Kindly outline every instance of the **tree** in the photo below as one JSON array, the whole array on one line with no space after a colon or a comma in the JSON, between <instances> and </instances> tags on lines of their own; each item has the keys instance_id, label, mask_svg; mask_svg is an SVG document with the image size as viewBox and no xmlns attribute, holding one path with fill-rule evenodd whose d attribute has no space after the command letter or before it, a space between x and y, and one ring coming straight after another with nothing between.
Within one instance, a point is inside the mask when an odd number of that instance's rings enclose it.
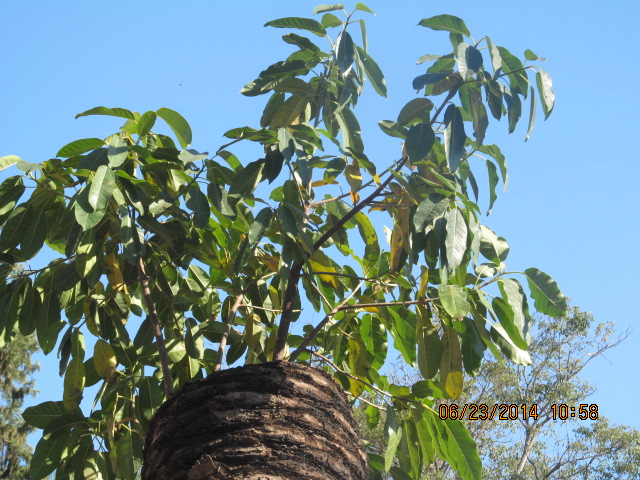
<instances>
[{"instance_id":1,"label":"tree","mask_svg":"<svg viewBox=\"0 0 640 480\"><path fill-rule=\"evenodd\" d=\"M38 348L35 338L18 335L11 342L0 349L0 377L2 381L0 393L0 478L11 480L29 480L28 467L31 457L32 449L27 443L27 436L35 429L26 424L21 416L22 406L25 397L35 394L33 374L39 369L38 365L31 362L31 356Z\"/></svg>"},{"instance_id":2,"label":"tree","mask_svg":"<svg viewBox=\"0 0 640 480\"><path fill-rule=\"evenodd\" d=\"M119 131L105 138L78 139L62 147L53 158L36 165L10 155L0 159L2 169L15 164L24 174L10 177L1 184L0 259L6 267L33 259L45 244L59 256L44 267L25 269L17 279L2 282L2 338L10 341L17 331L36 334L43 352L50 353L58 346L64 378L63 399L26 409L24 419L44 431L32 461L31 476L41 478L56 470L56 479L81 476L133 478L141 463L143 440L154 459L173 459L176 478L209 478L216 470L229 479L240 461L218 462L219 454L205 449L230 443L186 434L181 442L200 441L188 448L156 441L171 427L170 406L187 402L179 423L190 413L196 398L211 399L190 389L209 388L203 381L174 394L174 390L241 360L263 373L270 367L279 389L296 382L303 391L312 379L286 383L297 367L264 363L282 360L325 368L354 399L366 391L382 392L394 400L387 410L385 456L371 458L371 466L414 478L438 456L453 466L465 480L481 478L481 463L473 441L459 420L440 421L433 407L438 399L460 396L465 372L477 372L485 349L527 365L531 318L527 296L518 278L525 279L537 310L550 315L563 316L567 304L554 280L536 268L511 273L504 263L510 250L506 241L480 222L478 168L488 170L489 211L494 207L498 182L507 182L507 163L498 146L484 143L490 115L497 120L506 117L510 134L521 118L523 100L530 100L527 139L533 126L538 96L546 119L555 105L548 72L529 63L543 60L527 49L524 62L485 36L475 42L463 20L446 14L421 20L420 26L449 33L453 51L443 55L424 55L418 63L433 62L412 84L418 95L400 111L396 121L382 120L379 127L398 144L398 159L380 159L366 153L355 108L367 80L378 94L386 95L385 77L369 53L364 19L370 8L361 3L339 19L341 5L316 7L320 19L286 17L265 24L327 39L326 48L295 32L282 37L295 50L290 56L260 72L241 92L248 97L270 95L257 127L237 127L224 133L229 140L211 155L189 148L193 134L185 118L168 108L140 113L121 108L95 107L77 116L104 115L125 119ZM351 459L330 475L322 470L329 461L295 465L295 478L351 478L361 459L357 443L345 445L346 437L328 442L340 453L325 455L325 460ZM393 384L383 373L389 337L409 365L417 364L424 379L412 386ZM248 402L265 400L260 409L280 412L283 407L254 385L241 392ZM230 150L239 141L255 145L257 160L241 162ZM252 432L238 430L242 415L227 430L240 431L233 445L256 445ZM101 384L90 415L82 400L85 387ZM324 312L323 321L304 324L302 307ZM322 433L338 432L337 422L352 423L341 409ZM388 252L381 247L379 222L390 221ZM169 125L174 137L157 132L158 119ZM316 451L308 440L297 442L303 453ZM160 463L147 457L143 476ZM280 436L274 442L289 452L289 441ZM360 25L361 46L352 37L353 27ZM218 412L200 420L216 422L226 414ZM21 200L27 186L34 187L29 198ZM433 321L442 323L442 335L437 334ZM237 379L240 370L219 377ZM327 403L310 400L317 410ZM256 466L252 474L269 476ZM300 431L320 431L310 424Z\"/></svg>"},{"instance_id":3,"label":"tree","mask_svg":"<svg viewBox=\"0 0 640 480\"><path fill-rule=\"evenodd\" d=\"M487 480L517 479L528 480L587 478L605 478L628 479L638 478L640 461L640 432L627 427L611 425L598 411L597 405L587 401L596 390L579 376L586 365L620 343L628 334L616 337L611 324L599 324L594 328L592 315L572 306L567 315L556 320L545 316L538 316L534 328L534 338L528 350L532 358L532 366L524 367L487 358L482 369L462 395L454 401L443 401L439 410L440 416L458 418L464 414L463 419L477 445L483 460L483 478ZM370 448L380 453L383 447L380 431L366 428L367 415L362 404L357 415L363 433L370 442ZM458 475L444 462L437 460L424 473L422 478L431 480L458 479ZM493 419L479 419L483 412L473 412L471 405L492 405L497 402L517 408L517 414L501 407ZM405 373L415 379L417 371ZM501 413L505 414L507 420L498 420ZM527 405L525 419L521 405ZM464 405L468 406L466 414L462 413Z\"/></svg>"}]
</instances>

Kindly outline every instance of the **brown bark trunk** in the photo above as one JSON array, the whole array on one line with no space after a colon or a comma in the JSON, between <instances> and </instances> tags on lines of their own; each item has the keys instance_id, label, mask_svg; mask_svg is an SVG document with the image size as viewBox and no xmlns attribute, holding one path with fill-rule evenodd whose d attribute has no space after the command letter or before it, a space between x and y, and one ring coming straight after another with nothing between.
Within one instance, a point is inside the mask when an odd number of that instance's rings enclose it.
<instances>
[{"instance_id":1,"label":"brown bark trunk","mask_svg":"<svg viewBox=\"0 0 640 480\"><path fill-rule=\"evenodd\" d=\"M362 448L349 404L343 391L325 372L298 364L280 361L241 367L216 372L205 379L188 384L160 408L151 421L145 447L145 459L142 474L143 480L211 480L218 479L239 480L369 480L367 457Z\"/></svg>"}]
</instances>

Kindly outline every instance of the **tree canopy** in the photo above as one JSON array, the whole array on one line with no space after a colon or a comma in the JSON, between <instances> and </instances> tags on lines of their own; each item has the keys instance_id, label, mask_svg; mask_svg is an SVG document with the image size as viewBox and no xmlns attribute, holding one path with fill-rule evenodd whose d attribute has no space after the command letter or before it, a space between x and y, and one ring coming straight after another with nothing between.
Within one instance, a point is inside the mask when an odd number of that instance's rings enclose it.
<instances>
[{"instance_id":1,"label":"tree canopy","mask_svg":"<svg viewBox=\"0 0 640 480\"><path fill-rule=\"evenodd\" d=\"M539 269L507 270L508 242L481 222L480 186L489 192L488 213L493 208L499 183L508 183L507 161L498 146L484 142L490 119L505 119L508 133L514 132L528 103L526 138L532 133L538 102L546 119L552 113L555 99L549 74L537 64L543 60L529 49L521 59L486 36L475 41L463 20L446 14L420 20L419 26L449 34L452 52L423 55L417 63L429 65L411 82L416 94L392 120L381 120L378 125L398 147L398 158L380 158L366 149L355 108L367 83L378 95L387 95L385 76L370 54L364 17L372 11L359 2L351 13L338 4L317 6L313 18L285 17L265 23L289 31L282 38L294 52L263 70L240 91L247 97L268 96L262 116L224 133L228 141L212 154L192 149L192 128L178 112L166 107L141 113L123 108L95 107L76 116L107 115L124 122L115 133L76 140L61 147L52 159L29 164L13 154L0 158L0 167L21 170L0 184L0 342L35 332L41 349L48 354L57 348L64 377L62 399L26 409L24 420L43 431L31 465L31 476L36 480L56 471L56 478L135 478L148 422L160 404L182 385L235 362L255 363L283 359L323 366L356 400L365 391L383 393L391 399L386 414L384 456L371 456L373 469L391 471L396 478L414 478L437 457L447 461L463 479L481 479L481 463L474 442L460 420L441 420L433 408L438 400L456 398L463 392L465 374L475 376L487 348L497 357L528 366L531 320L526 285L536 310L555 317L566 314L566 301L555 282ZM412 385L396 385L383 372L390 340L408 365L417 366L423 378ZM7 275L15 264L34 261L45 244L57 257L43 267L25 267L15 279ZM241 161L232 151L239 141L255 145L256 157ZM312 308L325 317L310 324L302 311ZM82 397L86 388L100 385L93 404Z\"/></svg>"}]
</instances>

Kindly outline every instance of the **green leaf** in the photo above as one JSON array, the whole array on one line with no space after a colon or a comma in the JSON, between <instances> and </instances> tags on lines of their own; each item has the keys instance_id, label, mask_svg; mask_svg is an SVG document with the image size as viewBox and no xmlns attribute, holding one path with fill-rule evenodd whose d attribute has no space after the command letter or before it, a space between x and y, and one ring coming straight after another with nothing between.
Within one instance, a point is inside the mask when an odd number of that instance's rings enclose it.
<instances>
[{"instance_id":1,"label":"green leaf","mask_svg":"<svg viewBox=\"0 0 640 480\"><path fill-rule=\"evenodd\" d=\"M539 58L532 50L528 49L526 49L524 53L526 59L532 61L538 60Z\"/></svg>"},{"instance_id":2,"label":"green leaf","mask_svg":"<svg viewBox=\"0 0 640 480\"><path fill-rule=\"evenodd\" d=\"M306 18L296 17L286 17L267 22L264 26L270 26L278 28L294 28L309 31L319 36L326 36L326 31L322 25L315 20Z\"/></svg>"},{"instance_id":3,"label":"green leaf","mask_svg":"<svg viewBox=\"0 0 640 480\"><path fill-rule=\"evenodd\" d=\"M541 100L543 111L545 115L545 119L547 119L553 110L555 101L555 95L552 89L552 80L549 74L544 70L540 68L539 72L536 75L536 79L537 87Z\"/></svg>"},{"instance_id":4,"label":"green leaf","mask_svg":"<svg viewBox=\"0 0 640 480\"><path fill-rule=\"evenodd\" d=\"M529 86L528 77L522 63L519 58L515 56L507 49L503 47L497 47L502 61L502 68L505 73L507 73L510 80L510 85L511 89L522 95L526 98Z\"/></svg>"},{"instance_id":5,"label":"green leaf","mask_svg":"<svg viewBox=\"0 0 640 480\"><path fill-rule=\"evenodd\" d=\"M135 116L131 111L121 108L109 108L101 106L93 108L82 113L77 114L75 117L76 119L83 116L96 115L100 115L113 116L135 120Z\"/></svg>"},{"instance_id":6,"label":"green leaf","mask_svg":"<svg viewBox=\"0 0 640 480\"><path fill-rule=\"evenodd\" d=\"M483 145L478 149L482 152L492 156L496 161L500 169L500 171L505 191L508 184L508 172L507 163L505 158L498 146L494 145Z\"/></svg>"},{"instance_id":7,"label":"green leaf","mask_svg":"<svg viewBox=\"0 0 640 480\"><path fill-rule=\"evenodd\" d=\"M340 10L344 8L344 4L335 4L331 5L327 4L323 4L316 6L313 11L314 16L315 15L319 13L323 13L338 10Z\"/></svg>"},{"instance_id":8,"label":"green leaf","mask_svg":"<svg viewBox=\"0 0 640 480\"><path fill-rule=\"evenodd\" d=\"M378 65L368 53L360 47L356 46L359 58L361 60L368 78L377 93L383 97L387 97L387 88L385 79L382 71Z\"/></svg>"},{"instance_id":9,"label":"green leaf","mask_svg":"<svg viewBox=\"0 0 640 480\"><path fill-rule=\"evenodd\" d=\"M525 143L529 139L534 126L536 113L535 91L534 91L533 87L530 87L530 112L528 128L527 133L525 139Z\"/></svg>"},{"instance_id":10,"label":"green leaf","mask_svg":"<svg viewBox=\"0 0 640 480\"><path fill-rule=\"evenodd\" d=\"M453 420L449 419L445 420L433 419L437 422L441 422L444 431L447 444L447 459L463 480L482 480L482 464L477 451L476 443L470 435L468 430L460 420Z\"/></svg>"},{"instance_id":11,"label":"green leaf","mask_svg":"<svg viewBox=\"0 0 640 480\"><path fill-rule=\"evenodd\" d=\"M75 218L84 231L88 230L98 224L104 216L106 212L106 208L94 211L93 207L89 204L89 199L90 187L84 187L77 196L74 209Z\"/></svg>"},{"instance_id":12,"label":"green leaf","mask_svg":"<svg viewBox=\"0 0 640 480\"><path fill-rule=\"evenodd\" d=\"M384 434L387 441L387 446L384 457L384 465L385 471L389 471L391 467L398 447L402 437L402 428L396 423L395 412L392 405L386 405L386 418Z\"/></svg>"},{"instance_id":13,"label":"green leaf","mask_svg":"<svg viewBox=\"0 0 640 480\"><path fill-rule=\"evenodd\" d=\"M67 411L73 411L77 409L82 399L82 394L85 384L85 370L83 361L79 358L72 359L67 368L64 379L64 385L63 402Z\"/></svg>"},{"instance_id":14,"label":"green leaf","mask_svg":"<svg viewBox=\"0 0 640 480\"><path fill-rule=\"evenodd\" d=\"M513 90L511 90L511 94L505 93L504 98L507 105L508 120L509 124L508 132L513 133L520 118L522 113L522 104L519 95Z\"/></svg>"},{"instance_id":15,"label":"green leaf","mask_svg":"<svg viewBox=\"0 0 640 480\"><path fill-rule=\"evenodd\" d=\"M0 157L0 171L1 171L17 163L22 160L21 158L15 155L10 155L6 156Z\"/></svg>"},{"instance_id":16,"label":"green leaf","mask_svg":"<svg viewBox=\"0 0 640 480\"><path fill-rule=\"evenodd\" d=\"M198 228L203 228L207 226L211 215L210 208L207 198L197 185L190 187L186 196L186 206L194 212L193 219L194 225Z\"/></svg>"},{"instance_id":17,"label":"green leaf","mask_svg":"<svg viewBox=\"0 0 640 480\"><path fill-rule=\"evenodd\" d=\"M510 333L510 335L516 345L523 349L527 349L530 335L529 331L531 322L526 295L520 283L516 279L503 278L498 281L499 288L502 294L502 298L509 304L513 313L513 324L517 331L518 336L521 340L520 344Z\"/></svg>"},{"instance_id":18,"label":"green leaf","mask_svg":"<svg viewBox=\"0 0 640 480\"><path fill-rule=\"evenodd\" d=\"M32 288L28 288L25 295L25 299L21 309L20 308L18 324L20 333L25 336L32 334L36 330L37 319L36 314L40 312L42 303L41 298L36 289Z\"/></svg>"},{"instance_id":19,"label":"green leaf","mask_svg":"<svg viewBox=\"0 0 640 480\"><path fill-rule=\"evenodd\" d=\"M4 226L0 232L0 249L5 250L5 251L17 246L20 243L22 236L27 224L30 220L29 211L31 210L25 203L17 206L11 213L6 221Z\"/></svg>"},{"instance_id":20,"label":"green leaf","mask_svg":"<svg viewBox=\"0 0 640 480\"><path fill-rule=\"evenodd\" d=\"M192 143L192 133L191 128L186 120L177 112L163 106L162 108L158 109L156 113L161 118L168 124L176 136L182 148L185 149Z\"/></svg>"},{"instance_id":21,"label":"green leaf","mask_svg":"<svg viewBox=\"0 0 640 480\"><path fill-rule=\"evenodd\" d=\"M462 392L463 386L462 357L458 335L455 329L445 326L443 327L442 348L442 353L440 365L440 378L445 387L446 394L455 399L459 397Z\"/></svg>"},{"instance_id":22,"label":"green leaf","mask_svg":"<svg viewBox=\"0 0 640 480\"><path fill-rule=\"evenodd\" d=\"M459 319L467 315L470 310L470 306L467 300L467 294L466 289L457 285L451 285L440 285L438 288L438 295L441 302L447 313L454 319Z\"/></svg>"},{"instance_id":23,"label":"green leaf","mask_svg":"<svg viewBox=\"0 0 640 480\"><path fill-rule=\"evenodd\" d=\"M258 160L248 164L242 171L242 172L235 177L229 188L229 195L251 195L262 178L262 173L265 166L265 160Z\"/></svg>"},{"instance_id":24,"label":"green leaf","mask_svg":"<svg viewBox=\"0 0 640 480\"><path fill-rule=\"evenodd\" d=\"M47 214L44 209L39 209L28 207L26 215L26 224L21 234L20 245L21 253L25 259L33 258L42 247L47 235L47 227L48 223Z\"/></svg>"},{"instance_id":25,"label":"green leaf","mask_svg":"<svg viewBox=\"0 0 640 480\"><path fill-rule=\"evenodd\" d=\"M467 37L470 37L470 33L463 20L458 17L451 15L444 14L422 19L419 23L419 25L434 30L442 30L457 34L461 34Z\"/></svg>"},{"instance_id":26,"label":"green leaf","mask_svg":"<svg viewBox=\"0 0 640 480\"><path fill-rule=\"evenodd\" d=\"M120 166L126 161L128 153L128 145L125 138L119 136L112 136L111 140L110 140L107 152L109 167L116 168Z\"/></svg>"},{"instance_id":27,"label":"green leaf","mask_svg":"<svg viewBox=\"0 0 640 480\"><path fill-rule=\"evenodd\" d=\"M521 333L516 326L514 322L514 312L510 305L502 298L497 297L492 300L492 307L502 326L514 345L521 349L526 350L528 346Z\"/></svg>"},{"instance_id":28,"label":"green leaf","mask_svg":"<svg viewBox=\"0 0 640 480\"><path fill-rule=\"evenodd\" d=\"M432 127L429 123L418 123L410 128L406 137L405 148L410 161L416 163L424 159L430 151L435 141L435 134Z\"/></svg>"},{"instance_id":29,"label":"green leaf","mask_svg":"<svg viewBox=\"0 0 640 480\"><path fill-rule=\"evenodd\" d=\"M415 229L417 232L421 232L431 225L434 220L442 215L446 210L449 204L449 199L440 194L432 193L423 200L421 202L418 206L414 215L413 220Z\"/></svg>"},{"instance_id":30,"label":"green leaf","mask_svg":"<svg viewBox=\"0 0 640 480\"><path fill-rule=\"evenodd\" d=\"M278 128L287 127L295 123L298 123L299 117L304 113L310 99L306 96L294 94L276 109L270 122L270 128Z\"/></svg>"},{"instance_id":31,"label":"green leaf","mask_svg":"<svg viewBox=\"0 0 640 480\"><path fill-rule=\"evenodd\" d=\"M276 92L286 92L300 95L304 96L313 95L315 92L314 88L308 83L300 78L294 77L287 77L289 78L284 78L272 89Z\"/></svg>"},{"instance_id":32,"label":"green leaf","mask_svg":"<svg viewBox=\"0 0 640 480\"><path fill-rule=\"evenodd\" d=\"M120 227L120 238L124 248L124 254L129 264L134 265L138 264L140 256L143 252L143 246L140 241L140 236L136 225L132 218L127 214L122 217Z\"/></svg>"},{"instance_id":33,"label":"green leaf","mask_svg":"<svg viewBox=\"0 0 640 480\"><path fill-rule=\"evenodd\" d=\"M345 31L343 31L338 38L337 45L336 64L342 73L346 74L349 69L352 65L355 59L355 52L354 43L349 33Z\"/></svg>"},{"instance_id":34,"label":"green leaf","mask_svg":"<svg viewBox=\"0 0 640 480\"><path fill-rule=\"evenodd\" d=\"M101 165L97 170L92 180L87 198L87 201L94 211L106 209L106 207L113 194L115 187L115 177L110 167L106 165Z\"/></svg>"},{"instance_id":35,"label":"green leaf","mask_svg":"<svg viewBox=\"0 0 640 480\"><path fill-rule=\"evenodd\" d=\"M17 202L25 191L25 187L22 178L19 176L13 176L5 179L0 185L0 225L7 219L2 217L11 211L15 206Z\"/></svg>"},{"instance_id":36,"label":"green leaf","mask_svg":"<svg viewBox=\"0 0 640 480\"><path fill-rule=\"evenodd\" d=\"M445 152L450 170L455 173L462 157L465 152L464 145L467 137L464 130L464 124L460 110L455 105L451 104L445 112L444 119L446 126L444 134Z\"/></svg>"},{"instance_id":37,"label":"green leaf","mask_svg":"<svg viewBox=\"0 0 640 480\"><path fill-rule=\"evenodd\" d=\"M411 124L415 119L425 123L429 123L430 119L429 116L429 112L433 109L434 105L432 101L426 98L422 97L421 98L417 98L410 101L401 109L397 119L397 125L403 126Z\"/></svg>"},{"instance_id":38,"label":"green leaf","mask_svg":"<svg viewBox=\"0 0 640 480\"><path fill-rule=\"evenodd\" d=\"M535 268L528 268L525 273L534 303L535 308L541 313L554 317L560 317L566 315L567 307L566 297L561 292L556 282L547 274Z\"/></svg>"},{"instance_id":39,"label":"green leaf","mask_svg":"<svg viewBox=\"0 0 640 480\"><path fill-rule=\"evenodd\" d=\"M502 68L502 59L499 51L496 45L494 45L488 37L486 37L489 51L490 53L494 75L495 76L498 71Z\"/></svg>"},{"instance_id":40,"label":"green leaf","mask_svg":"<svg viewBox=\"0 0 640 480\"><path fill-rule=\"evenodd\" d=\"M418 307L418 336L417 334L418 346L417 361L419 370L424 379L429 379L435 377L439 369L441 360L442 350L442 345L437 331L430 319L428 313L424 307Z\"/></svg>"},{"instance_id":41,"label":"green leaf","mask_svg":"<svg viewBox=\"0 0 640 480\"><path fill-rule=\"evenodd\" d=\"M249 228L247 237L250 245L255 245L264 235L268 229L271 223L273 216L273 210L269 207L265 207L257 214L254 221Z\"/></svg>"},{"instance_id":42,"label":"green leaf","mask_svg":"<svg viewBox=\"0 0 640 480\"><path fill-rule=\"evenodd\" d=\"M155 111L146 111L140 118L137 122L138 126L137 132L139 137L143 137L147 135L151 130L156 122L157 116Z\"/></svg>"},{"instance_id":43,"label":"green leaf","mask_svg":"<svg viewBox=\"0 0 640 480\"><path fill-rule=\"evenodd\" d=\"M447 235L445 242L446 252L449 268L453 270L457 269L461 264L467 249L468 231L466 222L462 213L457 207L445 213Z\"/></svg>"},{"instance_id":44,"label":"green leaf","mask_svg":"<svg viewBox=\"0 0 640 480\"><path fill-rule=\"evenodd\" d=\"M355 6L355 10L363 11L375 15L375 14L368 6L363 3L358 2Z\"/></svg>"},{"instance_id":45,"label":"green leaf","mask_svg":"<svg viewBox=\"0 0 640 480\"><path fill-rule=\"evenodd\" d=\"M494 232L484 225L481 225L482 234L480 250L483 256L494 263L498 265L506 259L509 252L509 247L506 241L503 237L498 237Z\"/></svg>"},{"instance_id":46,"label":"green leaf","mask_svg":"<svg viewBox=\"0 0 640 480\"><path fill-rule=\"evenodd\" d=\"M528 366L532 364L532 360L528 352L519 348L514 344L505 330L500 324L495 324L491 326L490 333L491 338L505 356L507 356L510 360L519 365Z\"/></svg>"},{"instance_id":47,"label":"green leaf","mask_svg":"<svg viewBox=\"0 0 640 480\"><path fill-rule=\"evenodd\" d=\"M38 480L46 477L59 467L64 450L69 447L71 440L71 436L51 433L42 437L36 446L29 468L29 472L33 480Z\"/></svg>"},{"instance_id":48,"label":"green leaf","mask_svg":"<svg viewBox=\"0 0 640 480\"><path fill-rule=\"evenodd\" d=\"M365 250L363 259L366 266L372 266L379 260L380 252L380 247L378 241L378 237L375 228L367 215L362 212L358 212L355 216L355 220L357 223L359 232L365 244Z\"/></svg>"},{"instance_id":49,"label":"green leaf","mask_svg":"<svg viewBox=\"0 0 640 480\"><path fill-rule=\"evenodd\" d=\"M51 421L69 412L67 412L62 401L47 401L40 404L26 408L22 414L22 416L26 423L38 429L43 429L47 427Z\"/></svg>"},{"instance_id":50,"label":"green leaf","mask_svg":"<svg viewBox=\"0 0 640 480\"><path fill-rule=\"evenodd\" d=\"M474 130L474 136L478 146L482 145L488 125L489 124L486 109L482 101L482 97L479 89L474 88L470 88L469 93L470 107Z\"/></svg>"},{"instance_id":51,"label":"green leaf","mask_svg":"<svg viewBox=\"0 0 640 480\"><path fill-rule=\"evenodd\" d=\"M483 64L483 59L479 50L472 46L465 43L460 43L458 46L458 56L457 61L460 74L465 81L473 77L473 76Z\"/></svg>"},{"instance_id":52,"label":"green leaf","mask_svg":"<svg viewBox=\"0 0 640 480\"><path fill-rule=\"evenodd\" d=\"M486 164L488 172L489 182L489 193L490 197L489 206L486 214L490 216L495 200L497 199L496 188L499 180L498 176L497 169L494 163L487 159Z\"/></svg>"},{"instance_id":53,"label":"green leaf","mask_svg":"<svg viewBox=\"0 0 640 480\"><path fill-rule=\"evenodd\" d=\"M63 147L57 152L56 157L70 157L84 153L104 146L104 141L98 138L87 138L73 141Z\"/></svg>"}]
</instances>

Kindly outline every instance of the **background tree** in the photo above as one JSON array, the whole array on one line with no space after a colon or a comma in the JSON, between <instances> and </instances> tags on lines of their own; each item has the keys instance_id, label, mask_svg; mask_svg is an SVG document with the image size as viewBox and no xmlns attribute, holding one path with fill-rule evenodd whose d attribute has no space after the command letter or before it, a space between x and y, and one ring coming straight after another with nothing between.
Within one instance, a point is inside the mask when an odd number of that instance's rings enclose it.
<instances>
[{"instance_id":1,"label":"background tree","mask_svg":"<svg viewBox=\"0 0 640 480\"><path fill-rule=\"evenodd\" d=\"M616 336L612 324L604 323L594 326L592 315L572 306L567 316L557 319L541 316L536 317L532 341L528 350L532 359L532 366L524 367L487 358L482 368L460 397L453 402L443 402L443 405L459 405L454 415L461 413L464 404L473 405L502 403L512 405L536 406L537 419L530 415L525 421L521 414L514 420L499 420L497 413L493 420L471 420L466 413L464 422L477 445L483 461L483 478L489 480L596 479L605 478L628 479L636 478L640 472L640 432L627 427L611 425L588 399L596 390L591 384L579 377L586 365L620 343L628 334ZM358 417L365 438L371 441L371 448L379 453L384 451L380 429L368 429L365 405L360 404ZM439 480L461 478L444 461L436 460L423 475L422 479ZM403 372L402 366L397 372L417 380L420 375L414 371ZM569 409L564 409L559 405L567 405Z\"/></svg>"},{"instance_id":2,"label":"background tree","mask_svg":"<svg viewBox=\"0 0 640 480\"><path fill-rule=\"evenodd\" d=\"M24 398L35 393L34 374L39 369L38 365L31 362L31 357L38 349L36 339L32 336L25 337L18 334L10 343L0 347L0 478L10 480L29 480L28 470L33 448L27 444L27 436L35 429L24 422L21 415Z\"/></svg>"},{"instance_id":3,"label":"background tree","mask_svg":"<svg viewBox=\"0 0 640 480\"><path fill-rule=\"evenodd\" d=\"M31 262L46 243L58 256L47 265L29 265L16 280L3 278L0 301L2 339L35 332L42 350L48 354L57 347L65 380L62 400L27 408L23 418L43 431L32 461L31 476L41 478L56 470L56 478L71 478L92 472L96 477L133 479L141 464L141 447L154 412L179 386L241 360L251 364L283 359L322 366L356 399L365 391L381 393L391 400L386 411L384 456L371 458L372 468L414 478L438 457L448 461L464 479L481 479L481 463L473 441L459 420L440 420L433 408L438 399L459 397L466 375L478 371L485 349L523 365L529 363L530 317L526 283L537 310L556 317L565 314L566 302L554 280L536 268L508 272L505 262L510 250L506 240L481 223L479 175L488 176L489 210L493 207L499 182L507 183L507 163L498 146L484 143L490 117L506 120L508 132L514 131L522 115L523 100L529 103L527 139L533 127L538 99L546 119L555 101L548 72L534 64L543 60L527 49L523 61L485 36L475 41L462 19L445 14L421 20L420 26L449 33L452 52L424 55L418 63L431 62L411 84L421 95L407 103L394 121L382 120L379 127L398 144L397 159L379 159L367 153L354 110L367 81L379 95L386 95L385 77L369 53L364 19L371 9L359 2L352 13L337 5L316 7L317 19L285 17L266 24L325 39L322 47L296 32L282 37L295 51L284 60L269 66L241 90L246 96L270 95L256 128L243 126L225 132L228 142L211 155L190 148L192 132L183 116L168 108L140 113L120 108L95 107L77 116L104 115L125 119L119 131L104 138L84 138L65 145L50 160L30 164L13 155L0 158L0 168L16 166L23 171L0 184L0 258L4 271L17 262ZM413 385L397 385L382 372L390 339L408 365L417 365L424 379ZM255 145L256 155L243 163L230 150L239 141ZM305 296L323 320L305 324L301 311ZM85 387L100 385L90 413L86 414ZM387 251L381 247L379 223L389 222Z\"/></svg>"}]
</instances>

